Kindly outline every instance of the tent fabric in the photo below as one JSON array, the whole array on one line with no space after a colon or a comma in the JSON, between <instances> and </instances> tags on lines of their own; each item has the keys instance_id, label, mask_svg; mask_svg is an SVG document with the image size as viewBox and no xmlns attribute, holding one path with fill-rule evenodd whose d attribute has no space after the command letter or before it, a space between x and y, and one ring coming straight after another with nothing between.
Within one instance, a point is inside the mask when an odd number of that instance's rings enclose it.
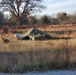
<instances>
[{"instance_id":1,"label":"tent fabric","mask_svg":"<svg viewBox=\"0 0 76 75\"><path fill-rule=\"evenodd\" d=\"M33 28L30 30L22 34L17 38L20 40L25 40L23 39L28 40L41 40L50 39L52 37L50 35L46 33L41 31L34 27L35 28Z\"/></svg>"}]
</instances>

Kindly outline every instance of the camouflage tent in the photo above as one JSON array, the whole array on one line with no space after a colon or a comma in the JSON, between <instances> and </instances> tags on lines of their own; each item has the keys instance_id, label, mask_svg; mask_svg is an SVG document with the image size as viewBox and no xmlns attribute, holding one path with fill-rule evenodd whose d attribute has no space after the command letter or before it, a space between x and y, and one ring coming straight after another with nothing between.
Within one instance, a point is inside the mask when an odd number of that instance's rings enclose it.
<instances>
[{"instance_id":1,"label":"camouflage tent","mask_svg":"<svg viewBox=\"0 0 76 75\"><path fill-rule=\"evenodd\" d=\"M37 29L38 28L32 28L32 29L22 34L17 38L20 40L41 40L50 39L52 37L50 35Z\"/></svg>"}]
</instances>

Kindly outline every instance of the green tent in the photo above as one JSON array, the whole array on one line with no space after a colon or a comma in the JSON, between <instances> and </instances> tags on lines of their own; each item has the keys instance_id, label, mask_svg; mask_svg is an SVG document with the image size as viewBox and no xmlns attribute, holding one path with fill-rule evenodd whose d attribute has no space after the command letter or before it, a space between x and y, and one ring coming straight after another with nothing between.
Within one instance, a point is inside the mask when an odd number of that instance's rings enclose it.
<instances>
[{"instance_id":1,"label":"green tent","mask_svg":"<svg viewBox=\"0 0 76 75\"><path fill-rule=\"evenodd\" d=\"M33 28L30 30L22 34L17 38L20 40L43 40L50 39L52 37L50 35L46 33L41 31L34 27L35 28Z\"/></svg>"}]
</instances>

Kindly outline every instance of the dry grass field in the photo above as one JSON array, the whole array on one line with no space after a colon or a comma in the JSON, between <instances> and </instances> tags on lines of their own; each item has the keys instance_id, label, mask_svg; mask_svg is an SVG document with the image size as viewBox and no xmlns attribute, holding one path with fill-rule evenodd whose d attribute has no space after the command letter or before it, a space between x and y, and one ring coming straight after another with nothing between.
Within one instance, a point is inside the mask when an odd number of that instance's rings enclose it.
<instances>
[{"instance_id":1,"label":"dry grass field","mask_svg":"<svg viewBox=\"0 0 76 75\"><path fill-rule=\"evenodd\" d=\"M54 37L71 37L71 39L54 39L53 41L53 39L41 41L33 41L27 40L29 41L21 40L17 40L17 38L13 36L15 35L12 33L4 34L0 34L0 72L23 72L31 70L41 70L56 69L72 69L76 68L76 38L75 40L76 36L76 32L75 29L76 27L74 27L74 31L73 28L69 27L67 27L67 32L63 32L62 34L62 30L60 33L60 29L64 29L64 31L66 31L66 27L62 28L59 28L58 26L58 29L54 27L54 29L55 33L51 32L53 28L52 29L47 27L47 28L38 28L43 30L41 31L45 31L47 32L49 31L51 36ZM7 43L3 43L2 38L1 40L2 37L7 38L11 41L10 42L6 44ZM70 34L70 31L69 30L72 30ZM25 30L26 32L26 29ZM59 32L58 30L59 29Z\"/></svg>"}]
</instances>

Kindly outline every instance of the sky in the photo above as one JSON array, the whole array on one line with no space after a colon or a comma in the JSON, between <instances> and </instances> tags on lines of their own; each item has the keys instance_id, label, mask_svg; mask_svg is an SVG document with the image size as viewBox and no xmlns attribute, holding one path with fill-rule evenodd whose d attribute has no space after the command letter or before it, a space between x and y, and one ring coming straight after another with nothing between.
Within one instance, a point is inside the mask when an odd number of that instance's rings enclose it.
<instances>
[{"instance_id":1,"label":"sky","mask_svg":"<svg viewBox=\"0 0 76 75\"><path fill-rule=\"evenodd\" d=\"M46 9L42 10L42 13L38 13L36 14L43 15L53 15L58 13L59 12L65 12L69 14L72 14L76 12L76 0L43 0L43 3L46 7Z\"/></svg>"},{"instance_id":2,"label":"sky","mask_svg":"<svg viewBox=\"0 0 76 75\"><path fill-rule=\"evenodd\" d=\"M43 0L42 4L47 7L45 8L47 9L43 9L42 12L43 13L37 13L39 12L35 13L33 14L35 15L42 15L40 16L45 15L55 15L59 12L65 12L69 14L71 14L76 13L76 0ZM2 0L0 0L0 1L1 1Z\"/></svg>"}]
</instances>

